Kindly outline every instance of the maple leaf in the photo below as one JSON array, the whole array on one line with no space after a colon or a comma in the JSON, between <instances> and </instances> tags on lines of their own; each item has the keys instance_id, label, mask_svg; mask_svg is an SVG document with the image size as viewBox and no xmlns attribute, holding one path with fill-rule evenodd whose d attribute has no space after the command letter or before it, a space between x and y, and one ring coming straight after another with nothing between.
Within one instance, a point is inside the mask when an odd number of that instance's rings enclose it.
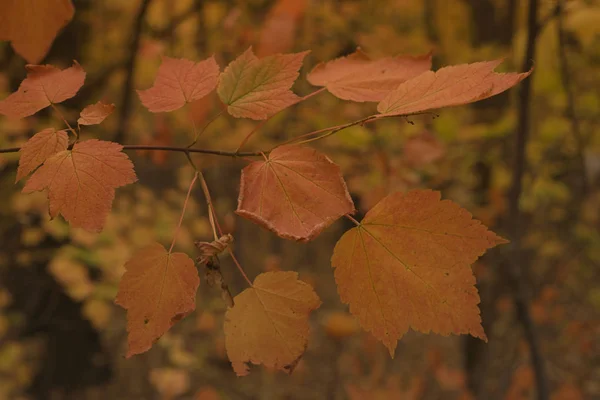
<instances>
[{"instance_id":1,"label":"maple leaf","mask_svg":"<svg viewBox=\"0 0 600 400\"><path fill-rule=\"evenodd\" d=\"M121 280L115 302L127 310L128 351L127 357L147 351L157 339L170 329L173 324L195 309L195 294L200 282L193 260L183 253L171 253L158 243L152 243L136 252L125 265L126 271Z\"/></svg>"},{"instance_id":2,"label":"maple leaf","mask_svg":"<svg viewBox=\"0 0 600 400\"><path fill-rule=\"evenodd\" d=\"M67 149L68 143L68 135L66 130L57 131L53 128L47 128L37 133L24 144L20 151L19 165L17 171L16 182L17 182L39 166L49 157L54 154Z\"/></svg>"},{"instance_id":3,"label":"maple leaf","mask_svg":"<svg viewBox=\"0 0 600 400\"><path fill-rule=\"evenodd\" d=\"M153 86L146 90L136 90L142 103L150 112L167 112L176 110L183 107L186 103L201 99L210 93L217 85L220 69L213 56L198 63L185 59L178 59L167 57L163 57Z\"/></svg>"},{"instance_id":4,"label":"maple leaf","mask_svg":"<svg viewBox=\"0 0 600 400\"><path fill-rule=\"evenodd\" d=\"M114 196L115 188L131 183L137 180L132 164L127 155L121 152L122 146L116 143L93 139L74 144L73 150L64 150L53 155L45 160L44 164L30 177L23 189L23 193L48 190L49 208L50 217L54 218L60 213L73 227L80 227L93 232L98 232L102 230L106 217L111 207Z\"/></svg>"},{"instance_id":5,"label":"maple leaf","mask_svg":"<svg viewBox=\"0 0 600 400\"><path fill-rule=\"evenodd\" d=\"M491 61L445 67L435 72L427 71L401 84L387 95L378 105L377 110L381 113L387 115L406 115L439 108L466 104L485 99L506 91L530 75L533 70L523 73L495 73L494 69L504 60Z\"/></svg>"},{"instance_id":6,"label":"maple leaf","mask_svg":"<svg viewBox=\"0 0 600 400\"><path fill-rule=\"evenodd\" d=\"M378 102L384 99L387 94L401 83L422 73L431 68L431 53L415 57L407 56L386 57L381 59L373 60L358 48L357 51L345 57L338 58L328 62L318 64L307 76L307 81L316 86L325 86L329 92L341 99L362 102Z\"/></svg>"},{"instance_id":7,"label":"maple leaf","mask_svg":"<svg viewBox=\"0 0 600 400\"><path fill-rule=\"evenodd\" d=\"M30 63L36 63L42 60L47 53L58 32L71 20L74 14L74 8L71 0L3 0L2 5L2 13L0 13L0 40L10 40L15 51Z\"/></svg>"},{"instance_id":8,"label":"maple leaf","mask_svg":"<svg viewBox=\"0 0 600 400\"><path fill-rule=\"evenodd\" d=\"M50 65L27 65L26 68L28 72L27 77L21 83L17 91L0 102L0 114L15 118L22 118L35 114L36 112L53 104L57 104L73 97L84 83L86 74L80 65L75 61L73 66L66 69L62 70Z\"/></svg>"},{"instance_id":9,"label":"maple leaf","mask_svg":"<svg viewBox=\"0 0 600 400\"><path fill-rule=\"evenodd\" d=\"M321 301L310 285L299 280L297 272L267 272L257 276L252 287L245 290L234 298L235 305L226 312L224 326L226 350L234 370L238 376L248 375L249 369L247 363L263 364L267 367L283 370L291 373L307 346L309 332L308 315L321 305Z\"/></svg>"},{"instance_id":10,"label":"maple leaf","mask_svg":"<svg viewBox=\"0 0 600 400\"><path fill-rule=\"evenodd\" d=\"M338 166L326 156L311 148L291 145L279 147L273 150L266 161L254 162L242 169L240 193L236 213L257 223L274 232L281 237L305 242L311 240L337 219L345 214L354 212L354 206Z\"/></svg>"},{"instance_id":11,"label":"maple leaf","mask_svg":"<svg viewBox=\"0 0 600 400\"><path fill-rule=\"evenodd\" d=\"M478 221L473 219L470 213L449 200L440 201L440 193L428 190L414 190L406 194L396 193L387 196L368 212L360 225L346 232L336 244L331 262L334 268L338 291L343 302L350 305L350 312L358 318L360 325L385 344L393 357L397 341L410 328L426 333L431 332L445 335L466 333L487 340L482 327L478 305L479 297L470 265L489 248L508 242L490 231Z\"/></svg>"},{"instance_id":12,"label":"maple leaf","mask_svg":"<svg viewBox=\"0 0 600 400\"><path fill-rule=\"evenodd\" d=\"M96 103L88 106L83 109L80 114L80 118L77 121L79 125L94 125L102 123L115 109L115 104L106 104L100 101Z\"/></svg>"},{"instance_id":13,"label":"maple leaf","mask_svg":"<svg viewBox=\"0 0 600 400\"><path fill-rule=\"evenodd\" d=\"M257 120L265 119L283 109L297 102L299 98L290 89L299 74L298 70L301 66L304 58L309 52L305 52L290 54L278 54L259 59L254 55L251 47L240 56L228 65L221 76L217 91L224 104L228 105L227 111L233 116L239 118L249 118Z\"/></svg>"}]
</instances>

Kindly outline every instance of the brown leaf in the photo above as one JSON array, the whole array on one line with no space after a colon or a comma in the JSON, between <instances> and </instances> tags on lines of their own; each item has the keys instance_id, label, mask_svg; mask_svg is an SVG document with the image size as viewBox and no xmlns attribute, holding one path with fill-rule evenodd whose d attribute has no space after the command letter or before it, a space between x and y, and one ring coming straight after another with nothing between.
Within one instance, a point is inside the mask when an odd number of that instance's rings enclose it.
<instances>
[{"instance_id":1,"label":"brown leaf","mask_svg":"<svg viewBox=\"0 0 600 400\"><path fill-rule=\"evenodd\" d=\"M76 94L85 81L86 73L76 61L72 67L62 70L50 65L27 65L26 68L28 72L27 78L22 81L17 91L0 102L0 114L15 118L23 118L34 114L38 111L51 105L56 104L71 98Z\"/></svg>"},{"instance_id":2,"label":"brown leaf","mask_svg":"<svg viewBox=\"0 0 600 400\"><path fill-rule=\"evenodd\" d=\"M410 328L426 333L432 332L444 335L467 333L486 340L478 309L479 298L470 266L487 249L507 241L487 229L479 221L473 220L470 213L448 200L440 201L440 193L427 190L414 190L406 194L396 193L389 195L368 212L359 226L346 232L335 246L332 262L339 293L343 302L350 305L350 312L357 317L362 327L386 345L393 356L397 341Z\"/></svg>"},{"instance_id":3,"label":"brown leaf","mask_svg":"<svg viewBox=\"0 0 600 400\"><path fill-rule=\"evenodd\" d=\"M240 193L236 213L257 223L274 232L281 237L305 242L311 240L341 216L354 212L354 206L338 166L326 156L309 147L293 146L281 146L271 152L267 161L253 162L242 170Z\"/></svg>"},{"instance_id":4,"label":"brown leaf","mask_svg":"<svg viewBox=\"0 0 600 400\"><path fill-rule=\"evenodd\" d=\"M213 91L217 84L220 70L213 56L198 63L185 59L177 59L164 56L153 86L146 90L138 90L137 92L144 106L151 112L167 112L176 110L182 107L187 103L201 99Z\"/></svg>"},{"instance_id":5,"label":"brown leaf","mask_svg":"<svg viewBox=\"0 0 600 400\"><path fill-rule=\"evenodd\" d=\"M47 128L37 133L24 144L20 151L19 165L17 172L16 181L20 180L43 163L46 159L54 154L67 149L68 143L68 133L64 130L57 131L53 128Z\"/></svg>"},{"instance_id":6,"label":"brown leaf","mask_svg":"<svg viewBox=\"0 0 600 400\"><path fill-rule=\"evenodd\" d=\"M122 146L116 143L93 139L74 144L73 150L64 150L46 159L44 163L29 179L23 189L23 193L46 190L48 191L50 217L54 218L60 213L74 227L80 227L89 231L98 232L102 230L107 215L111 208L114 195L115 188L131 183L137 180L132 164L126 154L122 153Z\"/></svg>"},{"instance_id":7,"label":"brown leaf","mask_svg":"<svg viewBox=\"0 0 600 400\"><path fill-rule=\"evenodd\" d=\"M523 73L495 73L494 70L503 60L491 61L445 67L435 72L428 71L403 83L396 89L390 92L379 104L377 109L381 113L387 115L406 115L439 108L460 105L478 101L502 93L515 85L530 75L533 70Z\"/></svg>"},{"instance_id":8,"label":"brown leaf","mask_svg":"<svg viewBox=\"0 0 600 400\"><path fill-rule=\"evenodd\" d=\"M235 306L227 311L224 327L227 353L237 376L247 375L249 371L248 363L263 364L267 367L290 372L297 363L307 347L309 331L308 317L310 312L318 308L322 303L310 285L298 280L296 272L269 272L260 274L255 280L253 287L245 290L235 298Z\"/></svg>"},{"instance_id":9,"label":"brown leaf","mask_svg":"<svg viewBox=\"0 0 600 400\"><path fill-rule=\"evenodd\" d=\"M158 243L152 243L136 252L125 265L126 271L121 280L115 303L127 309L128 350L127 357L147 351L157 339L167 332L174 323L195 309L195 295L200 282L193 260L183 253L171 253Z\"/></svg>"},{"instance_id":10,"label":"brown leaf","mask_svg":"<svg viewBox=\"0 0 600 400\"><path fill-rule=\"evenodd\" d=\"M279 54L258 59L250 48L227 66L220 78L219 85L217 91L223 103L228 105L228 113L237 118L249 118L257 120L265 119L283 109L297 102L299 98L290 90L299 73L302 62L308 51L291 54Z\"/></svg>"},{"instance_id":11,"label":"brown leaf","mask_svg":"<svg viewBox=\"0 0 600 400\"><path fill-rule=\"evenodd\" d=\"M115 104L106 104L100 101L96 103L88 106L83 109L80 114L80 118L77 121L79 125L94 125L102 123L115 109Z\"/></svg>"},{"instance_id":12,"label":"brown leaf","mask_svg":"<svg viewBox=\"0 0 600 400\"><path fill-rule=\"evenodd\" d=\"M403 56L389 57L373 60L359 49L355 53L324 63L319 64L307 75L307 81L316 86L325 86L329 92L341 99L362 102L378 102L384 99L389 92L397 88L399 84L424 72L431 68L431 53L415 57L409 56Z\"/></svg>"},{"instance_id":13,"label":"brown leaf","mask_svg":"<svg viewBox=\"0 0 600 400\"><path fill-rule=\"evenodd\" d=\"M41 61L47 53L58 32L71 20L74 14L74 8L71 0L4 0L1 5L0 22L0 40L10 40L15 51L30 63L36 63Z\"/></svg>"}]
</instances>

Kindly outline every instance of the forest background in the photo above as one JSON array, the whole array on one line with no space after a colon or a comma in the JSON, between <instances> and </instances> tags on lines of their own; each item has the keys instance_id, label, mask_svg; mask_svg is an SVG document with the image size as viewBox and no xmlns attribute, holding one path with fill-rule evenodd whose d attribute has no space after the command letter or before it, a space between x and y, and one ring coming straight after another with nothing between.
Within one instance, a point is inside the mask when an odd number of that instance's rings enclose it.
<instances>
[{"instance_id":1,"label":"forest background","mask_svg":"<svg viewBox=\"0 0 600 400\"><path fill-rule=\"evenodd\" d=\"M511 272L510 249L493 249L474 265L488 343L469 337L446 337L410 332L400 340L393 360L383 346L358 327L337 294L330 263L332 247L351 223L341 220L308 245L288 242L235 215L240 168L246 163L202 155L195 159L204 171L225 230L235 234L234 251L252 277L263 271L294 270L315 287L324 304L312 314L310 346L291 377L256 367L248 377L235 378L225 352L222 326L225 306L217 291L200 286L196 311L171 329L149 352L126 360L125 311L113 303L124 264L135 250L153 241L170 242L192 174L183 156L164 152L130 152L140 183L119 190L104 231L100 235L70 228L62 219L48 220L45 194L23 195L13 186L18 156L0 153L0 398L105 399L440 399L532 399L544 394L537 389L541 381L552 400L600 397L600 5L599 1L438 0L319 1L307 0L204 0L76 1L74 18L59 34L43 62L65 68L78 59L88 74L85 87L63 107L69 118L98 99L117 104L116 112L94 131L97 138L131 144L184 145L190 141L189 118L201 127L221 109L215 93L172 114L150 114L133 91L151 86L162 55L199 60L214 55L223 66L252 45L258 56L311 49L294 92L304 96L313 90L303 77L315 64L362 49L374 57L433 52L433 67L507 57L503 69L520 72L529 61L536 67L526 96L522 87L470 106L441 110L437 118L430 115L353 127L314 144L341 166L360 216L388 193L416 188L434 188L465 208L494 231L505 236L515 224L510 208L516 138L524 127L528 133L523 186L519 197L521 246L518 281ZM357 119L373 110L370 104L344 103L325 92L272 118L247 146L264 149L291 136ZM194 240L209 240L212 233L199 187L192 194L177 246L195 255ZM257 122L219 117L200 139L199 147L235 149ZM0 148L19 146L49 121L49 113L24 120L0 119ZM0 97L14 91L25 75L25 60L6 42L0 42ZM244 281L224 256L223 275L234 292L244 289ZM532 36L531 10L536 22Z\"/></svg>"}]
</instances>

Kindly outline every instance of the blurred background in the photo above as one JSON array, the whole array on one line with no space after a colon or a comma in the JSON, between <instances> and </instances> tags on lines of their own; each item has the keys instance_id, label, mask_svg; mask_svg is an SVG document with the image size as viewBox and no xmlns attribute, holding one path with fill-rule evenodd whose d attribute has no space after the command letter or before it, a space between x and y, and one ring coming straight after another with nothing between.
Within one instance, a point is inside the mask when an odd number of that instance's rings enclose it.
<instances>
[{"instance_id":1,"label":"blurred background","mask_svg":"<svg viewBox=\"0 0 600 400\"><path fill-rule=\"evenodd\" d=\"M295 270L314 287L324 303L312 316L308 350L291 377L256 366L248 377L236 378L225 354L222 326L225 307L218 291L202 283L198 292L197 310L172 328L149 352L126 360L125 311L113 303L124 264L133 251L155 240L169 244L193 173L182 154L159 152L130 152L140 183L119 189L106 227L100 235L69 228L60 218L49 222L45 194L22 195L14 184L18 155L0 155L0 399L534 399L571 400L600 398L600 1L591 0L555 1L481 0L188 0L97 1L74 0L75 16L55 41L44 63L65 67L77 59L87 72L87 82L76 97L61 105L72 122L83 107L99 100L116 103L118 110L101 125L87 130L85 135L128 144L187 145L191 140L190 117L199 127L221 110L216 93L172 114L151 114L141 105L134 90L151 86L162 55L199 60L215 55L222 68L251 45L259 56L312 49L294 89L301 96L314 90L303 77L316 63L352 53L358 46L374 57L433 52L434 67L506 57L502 70L521 71L535 64L528 88L523 84L501 95L473 105L441 110L438 117L420 116L408 122L396 118L349 129L315 144L340 165L361 215L389 192L423 187L436 189L469 210L495 232L507 237L518 230L517 246L500 246L474 264L488 344L465 336L444 337L410 332L400 340L394 360L381 343L360 330L339 299L329 262L335 242L350 225L342 219L308 245L286 241L234 215L242 161L196 155L195 162L205 170L222 226L235 236L234 250L251 278L264 271ZM245 149L264 149L296 135L371 115L376 105L344 102L325 92L272 118L252 139ZM203 196L199 187L194 190L176 248L195 258L194 241L212 239ZM198 147L233 150L258 122L221 117L204 133ZM19 146L42 128L61 125L47 111L21 121L0 119L0 147ZM25 75L24 62L5 41L0 43L0 97L14 91ZM246 285L227 256L221 258L223 274L235 296ZM529 133L524 149L526 167L515 174L516 137L524 138ZM522 171L523 187L519 192L510 191ZM537 381L548 389L539 391Z\"/></svg>"}]
</instances>

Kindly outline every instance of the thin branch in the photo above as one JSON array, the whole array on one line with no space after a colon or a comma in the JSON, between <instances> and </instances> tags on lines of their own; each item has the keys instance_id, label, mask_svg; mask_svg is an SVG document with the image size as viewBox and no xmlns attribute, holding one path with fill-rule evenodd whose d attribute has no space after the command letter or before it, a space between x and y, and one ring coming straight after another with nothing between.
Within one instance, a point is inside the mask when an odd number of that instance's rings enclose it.
<instances>
[{"instance_id":1,"label":"thin branch","mask_svg":"<svg viewBox=\"0 0 600 400\"><path fill-rule=\"evenodd\" d=\"M114 139L117 142L123 142L125 135L127 123L130 115L133 90L133 81L135 76L137 55L139 49L142 27L147 11L152 0L142 0L135 19L131 35L131 40L128 52L129 56L125 66L127 71L125 81L123 85L122 96L117 133Z\"/></svg>"},{"instance_id":2,"label":"thin branch","mask_svg":"<svg viewBox=\"0 0 600 400\"><path fill-rule=\"evenodd\" d=\"M261 151L253 152L242 152L238 153L230 151L217 150L194 148L171 146L163 146L141 145L124 145L123 148L125 150L139 150L162 151L168 151L188 153L199 153L219 156L234 157L232 158L240 157L256 157L261 156ZM17 151L20 149L16 147Z\"/></svg>"},{"instance_id":3,"label":"thin branch","mask_svg":"<svg viewBox=\"0 0 600 400\"><path fill-rule=\"evenodd\" d=\"M566 108L566 114L571 124L571 129L576 142L577 150L577 157L579 165L581 177L581 192L584 196L588 189L588 183L587 170L585 162L585 140L581 131L579 121L576 114L575 107L575 98L573 93L573 89L566 47L566 41L565 32L563 24L564 0L559 0L556 7L557 12L558 57L560 64L560 74L567 101Z\"/></svg>"},{"instance_id":4,"label":"thin branch","mask_svg":"<svg viewBox=\"0 0 600 400\"><path fill-rule=\"evenodd\" d=\"M187 206L190 196L191 193L195 183L199 175L198 173L195 173L188 190L183 206L182 212L180 217L179 222L174 233L173 238L171 245L169 249L169 253L171 253L176 241L179 232L181 227Z\"/></svg>"},{"instance_id":5,"label":"thin branch","mask_svg":"<svg viewBox=\"0 0 600 400\"><path fill-rule=\"evenodd\" d=\"M526 169L526 148L531 121L530 108L530 102L532 91L532 78L522 81L519 94L518 124L515 136L515 156L511 188L509 198L509 216L508 225L511 242L510 248L511 256L508 272L510 276L515 294L515 301L517 316L523 327L524 335L529 347L531 363L534 370L537 389L537 399L542 400L547 400L549 397L547 381L544 364L539 347L539 342L533 321L529 312L528 301L528 291L524 277L524 271L526 264L522 256L522 238L525 229L521 224L523 217L519 205L523 188L523 179ZM528 70L532 67L536 49L536 41L539 25L537 21L538 5L538 0L529 0L528 18L527 23L528 29L526 50L522 70Z\"/></svg>"}]
</instances>

